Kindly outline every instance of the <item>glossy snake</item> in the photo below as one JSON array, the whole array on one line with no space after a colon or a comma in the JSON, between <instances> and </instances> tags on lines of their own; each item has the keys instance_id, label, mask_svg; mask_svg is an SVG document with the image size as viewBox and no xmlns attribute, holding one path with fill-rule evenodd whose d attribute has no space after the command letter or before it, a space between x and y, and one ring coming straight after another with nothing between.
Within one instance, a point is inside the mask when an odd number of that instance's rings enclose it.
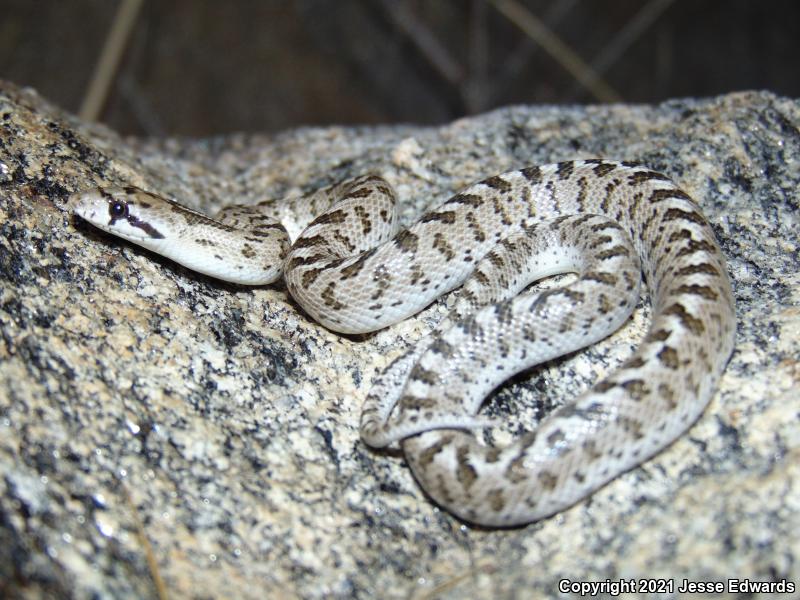
<instances>
[{"instance_id":1,"label":"glossy snake","mask_svg":"<svg viewBox=\"0 0 800 600\"><path fill-rule=\"evenodd\" d=\"M421 310L442 294L464 284L455 309L432 335L392 364L377 381L363 405L361 437L375 447L399 442L419 483L435 501L466 520L492 526L521 524L547 516L567 507L667 446L698 418L713 393L733 347L735 331L734 306L725 262L711 229L695 203L665 176L640 166L603 160L587 160L532 167L495 176L471 185L399 233L393 189L382 179L373 175L351 179L292 202L227 207L214 219L134 187L99 189L78 194L71 200L76 213L96 226L213 277L243 284L266 284L283 276L290 293L307 313L330 330L347 333L369 332L391 325ZM505 448L481 444L469 430L488 424L477 412L487 394L510 375L603 338L626 320L637 302L641 270L649 285L653 316L649 332L633 356L609 377L547 416L536 428ZM527 284L544 276L573 271L579 276L572 284L534 294L525 291ZM281 219L302 232L292 245Z\"/></svg>"}]
</instances>

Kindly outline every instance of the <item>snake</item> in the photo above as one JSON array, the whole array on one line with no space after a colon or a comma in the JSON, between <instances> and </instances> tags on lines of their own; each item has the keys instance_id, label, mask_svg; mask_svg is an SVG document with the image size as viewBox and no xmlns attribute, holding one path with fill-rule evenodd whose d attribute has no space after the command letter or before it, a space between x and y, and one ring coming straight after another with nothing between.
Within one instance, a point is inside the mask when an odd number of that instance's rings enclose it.
<instances>
[{"instance_id":1,"label":"snake","mask_svg":"<svg viewBox=\"0 0 800 600\"><path fill-rule=\"evenodd\" d=\"M80 190L69 199L73 212L96 227L209 276L242 285L268 285L282 278L290 295L309 316L335 333L362 334L385 328L420 311L448 292L461 288L450 314L427 336L395 360L376 378L361 411L360 434L365 443L376 448L399 444L417 482L433 501L464 521L488 527L522 526L562 511L669 446L699 418L714 393L734 347L736 323L734 302L724 257L712 228L694 200L666 175L639 164L600 158L531 166L485 178L465 188L402 229L395 191L384 178L371 174L354 177L292 199L226 206L213 218L136 186L111 186ZM494 422L478 413L488 394L508 378L535 365L597 342L623 325L637 305L643 274L652 307L648 332L630 357L608 376L546 415L536 426L504 446L476 435ZM572 272L572 280L559 287L536 290L529 285L547 276Z\"/></svg>"}]
</instances>

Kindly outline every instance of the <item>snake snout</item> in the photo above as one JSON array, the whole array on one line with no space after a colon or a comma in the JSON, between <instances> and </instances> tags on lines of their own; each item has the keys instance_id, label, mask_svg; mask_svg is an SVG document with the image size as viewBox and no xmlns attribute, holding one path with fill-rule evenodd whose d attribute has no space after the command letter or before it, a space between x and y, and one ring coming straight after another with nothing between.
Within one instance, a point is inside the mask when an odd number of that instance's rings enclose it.
<instances>
[{"instance_id":1,"label":"snake snout","mask_svg":"<svg viewBox=\"0 0 800 600\"><path fill-rule=\"evenodd\" d=\"M95 191L80 191L74 193L68 198L67 207L71 212L90 222L96 222L101 210L105 210L106 201L100 194Z\"/></svg>"}]
</instances>

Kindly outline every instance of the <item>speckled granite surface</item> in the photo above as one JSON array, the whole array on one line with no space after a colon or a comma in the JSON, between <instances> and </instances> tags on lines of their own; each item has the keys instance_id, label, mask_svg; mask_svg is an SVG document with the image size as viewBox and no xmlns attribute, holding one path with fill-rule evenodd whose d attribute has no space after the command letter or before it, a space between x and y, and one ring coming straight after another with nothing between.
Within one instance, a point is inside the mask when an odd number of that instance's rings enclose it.
<instances>
[{"instance_id":1,"label":"speckled granite surface","mask_svg":"<svg viewBox=\"0 0 800 600\"><path fill-rule=\"evenodd\" d=\"M170 596L199 598L326 597L513 598L559 595L559 582L657 578L714 582L732 577L800 583L800 276L798 272L798 187L800 183L800 103L763 93L743 93L702 101L672 101L657 107L511 108L436 128L305 129L269 138L233 137L204 141L131 142L99 127L86 127L30 92L4 83L0 92L0 596L130 598L155 596L159 577ZM65 212L66 197L74 190L102 182L134 183L211 213L224 203L297 193L367 170L384 175L407 201L406 220L474 179L524 165L591 156L637 160L671 175L695 196L714 225L729 261L739 315L738 344L719 391L698 424L668 450L558 516L524 528L496 531L471 528L436 508L420 491L398 453L371 451L358 440L359 408L373 378L396 353L427 331L447 308L442 300L419 316L371 336L343 338L308 321L280 286L246 289L214 282L99 232ZM626 357L648 321L646 302L622 331L590 350L517 378L498 392L487 408L529 428L541 412L575 394Z\"/></svg>"}]
</instances>

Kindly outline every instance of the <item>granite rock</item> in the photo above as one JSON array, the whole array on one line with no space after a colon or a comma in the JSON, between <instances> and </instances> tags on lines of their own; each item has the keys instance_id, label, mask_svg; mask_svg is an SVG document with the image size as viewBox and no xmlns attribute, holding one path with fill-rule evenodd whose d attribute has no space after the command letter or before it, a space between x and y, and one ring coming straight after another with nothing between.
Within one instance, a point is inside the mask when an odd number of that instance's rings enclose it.
<instances>
[{"instance_id":1,"label":"granite rock","mask_svg":"<svg viewBox=\"0 0 800 600\"><path fill-rule=\"evenodd\" d=\"M125 140L101 126L83 124L29 90L3 83L0 94L0 596L114 598L169 596L198 598L357 597L509 598L559 595L559 582L646 579L723 581L731 577L800 583L800 278L798 266L800 155L800 103L765 93L739 93L706 100L673 100L657 106L511 107L438 127L306 128L272 136L234 136L203 140ZM441 300L416 317L372 335L341 337L307 319L280 285L246 289L205 278L94 229L68 213L65 202L72 192L92 185L118 183L139 185L211 214L224 204L299 194L350 175L378 172L396 186L403 201L405 223L474 179L527 165L584 157L632 159L669 174L697 199L714 227L729 262L739 319L736 349L717 393L697 424L667 450L556 517L518 529L490 530L469 526L436 507L416 485L399 452L373 452L358 439L360 405L377 372L442 318L452 297ZM508 420L505 436L533 427L541 414L585 388L628 356L647 325L648 303L644 301L623 330L593 348L517 377L494 394L485 410Z\"/></svg>"}]
</instances>

